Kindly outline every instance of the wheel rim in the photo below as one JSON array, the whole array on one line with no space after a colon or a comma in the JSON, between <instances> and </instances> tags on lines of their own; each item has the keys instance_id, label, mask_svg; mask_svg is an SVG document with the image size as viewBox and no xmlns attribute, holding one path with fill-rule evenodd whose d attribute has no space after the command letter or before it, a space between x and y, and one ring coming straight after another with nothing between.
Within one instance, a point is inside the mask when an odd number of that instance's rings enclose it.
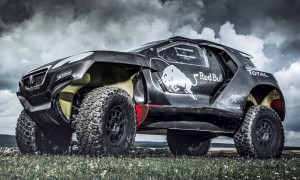
<instances>
[{"instance_id":1,"label":"wheel rim","mask_svg":"<svg viewBox=\"0 0 300 180\"><path fill-rule=\"evenodd\" d=\"M260 145L265 147L269 146L273 143L274 139L274 130L271 124L268 120L264 119L258 123L258 127L256 132L257 140L259 144Z\"/></svg>"},{"instance_id":2,"label":"wheel rim","mask_svg":"<svg viewBox=\"0 0 300 180\"><path fill-rule=\"evenodd\" d=\"M109 113L108 120L106 124L107 133L108 141L113 145L119 145L122 140L124 136L125 132L125 124L126 118L125 120L125 115L124 111L121 106L117 105L112 108Z\"/></svg>"}]
</instances>

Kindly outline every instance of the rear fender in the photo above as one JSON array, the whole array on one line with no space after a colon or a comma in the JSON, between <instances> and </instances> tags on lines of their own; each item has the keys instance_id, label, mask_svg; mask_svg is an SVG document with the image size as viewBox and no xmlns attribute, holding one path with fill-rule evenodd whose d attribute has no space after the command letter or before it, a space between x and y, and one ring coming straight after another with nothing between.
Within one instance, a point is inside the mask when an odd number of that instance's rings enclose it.
<instances>
[{"instance_id":1,"label":"rear fender","mask_svg":"<svg viewBox=\"0 0 300 180\"><path fill-rule=\"evenodd\" d=\"M254 70L248 70L240 68L228 84L216 98L212 103L212 108L220 109L238 114L239 114L239 119L243 119L244 115L247 110L247 106L249 106L249 102L253 105L264 105L275 108L275 100L272 105L272 100L280 99L282 103L282 109L280 113L278 110L278 113L283 120L285 112L284 102L284 98L276 81L272 74L258 71Z\"/></svg>"},{"instance_id":2,"label":"rear fender","mask_svg":"<svg viewBox=\"0 0 300 180\"><path fill-rule=\"evenodd\" d=\"M258 85L252 89L248 96L246 104L248 102L254 103L252 104L255 105L263 105L273 109L277 112L280 117L282 121L284 121L285 115L285 101L282 93L278 87L270 85ZM247 111L248 106L245 106L245 114Z\"/></svg>"}]
</instances>

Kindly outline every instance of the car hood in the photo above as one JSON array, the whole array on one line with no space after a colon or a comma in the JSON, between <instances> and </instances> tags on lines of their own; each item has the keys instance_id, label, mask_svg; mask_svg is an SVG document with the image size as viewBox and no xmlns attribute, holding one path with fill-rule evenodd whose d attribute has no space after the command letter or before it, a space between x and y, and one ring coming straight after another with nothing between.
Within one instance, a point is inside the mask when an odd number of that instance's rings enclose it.
<instances>
[{"instance_id":1,"label":"car hood","mask_svg":"<svg viewBox=\"0 0 300 180\"><path fill-rule=\"evenodd\" d=\"M33 69L27 72L26 74L45 68L51 68L51 71L55 71L55 70L65 66L70 65L76 62L80 61L84 61L91 60L95 62L99 62L116 63L134 65L146 67L150 67L149 61L145 61L145 56L141 54L132 52L128 52L108 51L89 51L63 58L57 60L43 65Z\"/></svg>"}]
</instances>

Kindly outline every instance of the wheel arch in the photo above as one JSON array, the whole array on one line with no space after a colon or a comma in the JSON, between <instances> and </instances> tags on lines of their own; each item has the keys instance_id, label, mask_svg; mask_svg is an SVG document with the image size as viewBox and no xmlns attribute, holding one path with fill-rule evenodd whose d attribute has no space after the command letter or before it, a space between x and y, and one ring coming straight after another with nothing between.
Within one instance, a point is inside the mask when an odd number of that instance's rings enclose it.
<instances>
[{"instance_id":1,"label":"wheel arch","mask_svg":"<svg viewBox=\"0 0 300 180\"><path fill-rule=\"evenodd\" d=\"M61 110L67 119L70 120L72 112L72 106L74 101L76 97L75 95L80 92L81 89L89 89L89 90L97 88L103 86L111 87L115 87L123 89L132 97L134 97L134 90L137 78L140 78L140 73L141 66L128 64L116 63L99 62L95 62L84 72L81 78L73 81L61 90L58 95L58 98Z\"/></svg>"},{"instance_id":2,"label":"wheel arch","mask_svg":"<svg viewBox=\"0 0 300 180\"><path fill-rule=\"evenodd\" d=\"M283 121L285 117L285 101L283 95L281 91L278 87L271 85L258 85L251 89L251 90L248 96L247 97L246 102L244 108L244 114L245 114L250 106L255 105L264 105L269 107L273 109L277 112L281 119Z\"/></svg>"}]
</instances>

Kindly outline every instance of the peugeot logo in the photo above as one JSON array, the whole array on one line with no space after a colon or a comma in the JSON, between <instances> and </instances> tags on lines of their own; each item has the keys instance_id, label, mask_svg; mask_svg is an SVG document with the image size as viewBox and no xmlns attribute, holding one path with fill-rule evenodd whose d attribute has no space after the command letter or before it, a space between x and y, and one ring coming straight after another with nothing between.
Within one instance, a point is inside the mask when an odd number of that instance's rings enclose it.
<instances>
[{"instance_id":1,"label":"peugeot logo","mask_svg":"<svg viewBox=\"0 0 300 180\"><path fill-rule=\"evenodd\" d=\"M34 82L33 75L30 75L29 78L29 82L30 84L34 84L35 80Z\"/></svg>"}]
</instances>

